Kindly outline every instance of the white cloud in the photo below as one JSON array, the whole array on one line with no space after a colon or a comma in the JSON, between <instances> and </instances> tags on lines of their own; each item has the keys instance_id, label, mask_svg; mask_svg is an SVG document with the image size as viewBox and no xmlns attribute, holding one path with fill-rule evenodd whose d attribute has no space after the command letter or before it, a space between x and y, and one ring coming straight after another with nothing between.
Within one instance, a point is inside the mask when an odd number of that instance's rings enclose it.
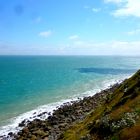
<instances>
[{"instance_id":1,"label":"white cloud","mask_svg":"<svg viewBox=\"0 0 140 140\"><path fill-rule=\"evenodd\" d=\"M118 4L116 3L120 4L118 8L114 11L111 13L116 17L125 16L129 16L140 17L140 0L105 0L105 2L112 2Z\"/></svg>"},{"instance_id":2,"label":"white cloud","mask_svg":"<svg viewBox=\"0 0 140 140\"><path fill-rule=\"evenodd\" d=\"M124 0L104 0L105 3L110 3L108 2L116 3L116 4L126 1Z\"/></svg>"},{"instance_id":3,"label":"white cloud","mask_svg":"<svg viewBox=\"0 0 140 140\"><path fill-rule=\"evenodd\" d=\"M79 36L77 35L73 35L68 38L71 40L75 40L79 39Z\"/></svg>"},{"instance_id":4,"label":"white cloud","mask_svg":"<svg viewBox=\"0 0 140 140\"><path fill-rule=\"evenodd\" d=\"M80 41L81 42L76 41L72 43L70 43L68 49L66 46L65 51L65 52L69 52L68 51L75 54L79 54L100 55L140 55L140 41L116 41L104 42L100 42Z\"/></svg>"},{"instance_id":5,"label":"white cloud","mask_svg":"<svg viewBox=\"0 0 140 140\"><path fill-rule=\"evenodd\" d=\"M130 31L125 34L129 35L136 35L140 34L140 29L136 29L131 31Z\"/></svg>"},{"instance_id":6,"label":"white cloud","mask_svg":"<svg viewBox=\"0 0 140 140\"><path fill-rule=\"evenodd\" d=\"M93 12L97 12L101 11L101 8L99 8L93 7L93 8L89 6L85 5L87 6L84 6L84 9L91 10Z\"/></svg>"},{"instance_id":7,"label":"white cloud","mask_svg":"<svg viewBox=\"0 0 140 140\"><path fill-rule=\"evenodd\" d=\"M40 36L47 38L52 35L53 32L50 30L46 31L44 31L39 33L39 37Z\"/></svg>"},{"instance_id":8,"label":"white cloud","mask_svg":"<svg viewBox=\"0 0 140 140\"><path fill-rule=\"evenodd\" d=\"M0 41L0 54L10 54L8 55L15 54L13 55L18 54L18 55L22 54L28 55L26 54L32 55L30 54L41 55L47 55L45 54L53 55L51 54L58 55L62 55L60 54L69 55L132 55L137 56L135 55L140 55L140 41L117 41L101 42L83 41L75 41L67 44L58 44L52 47L53 46L44 45L26 44L22 44L22 47L19 47L19 45L10 43L11 44L1 43ZM26 46L31 46L29 47L24 47Z\"/></svg>"},{"instance_id":9,"label":"white cloud","mask_svg":"<svg viewBox=\"0 0 140 140\"><path fill-rule=\"evenodd\" d=\"M98 12L102 10L99 8L92 8L93 13L94 12Z\"/></svg>"}]
</instances>

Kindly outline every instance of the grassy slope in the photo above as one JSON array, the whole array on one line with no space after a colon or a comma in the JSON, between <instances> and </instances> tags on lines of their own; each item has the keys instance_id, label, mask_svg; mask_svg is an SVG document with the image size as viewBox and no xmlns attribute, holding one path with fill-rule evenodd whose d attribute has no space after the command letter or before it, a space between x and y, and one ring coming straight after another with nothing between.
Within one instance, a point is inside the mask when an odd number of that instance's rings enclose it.
<instances>
[{"instance_id":1,"label":"grassy slope","mask_svg":"<svg viewBox=\"0 0 140 140\"><path fill-rule=\"evenodd\" d=\"M69 129L64 133L60 139L67 140L89 139L101 140L105 139L110 140L135 140L140 139L140 87L140 69L136 74L129 79L125 81L124 82L117 90L115 90L113 94L109 95L107 100L105 104L99 107L94 111L91 112L86 118L86 119L81 122L75 124Z\"/></svg>"}]
</instances>

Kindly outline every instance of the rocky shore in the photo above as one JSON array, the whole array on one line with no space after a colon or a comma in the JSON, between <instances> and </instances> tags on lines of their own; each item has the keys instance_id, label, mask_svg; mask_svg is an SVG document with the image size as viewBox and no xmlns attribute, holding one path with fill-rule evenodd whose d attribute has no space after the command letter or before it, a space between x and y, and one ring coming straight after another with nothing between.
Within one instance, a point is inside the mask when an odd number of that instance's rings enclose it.
<instances>
[{"instance_id":1,"label":"rocky shore","mask_svg":"<svg viewBox=\"0 0 140 140\"><path fill-rule=\"evenodd\" d=\"M116 84L107 89L95 94L94 96L86 97L82 99L76 100L78 101L73 101L65 103L59 107L55 110L54 110L53 114L49 114L49 117L45 120L36 119L32 121L27 120L23 120L19 125L22 129L16 134L15 134L11 132L6 137L2 137L2 140L6 140L10 139L15 140L54 140L61 139L61 135L71 126L75 123L82 121L87 115L88 114L99 106L100 106L109 101L109 98L113 91L117 89L122 83L120 84L116 83ZM38 115L42 116L48 112L44 112Z\"/></svg>"}]
</instances>

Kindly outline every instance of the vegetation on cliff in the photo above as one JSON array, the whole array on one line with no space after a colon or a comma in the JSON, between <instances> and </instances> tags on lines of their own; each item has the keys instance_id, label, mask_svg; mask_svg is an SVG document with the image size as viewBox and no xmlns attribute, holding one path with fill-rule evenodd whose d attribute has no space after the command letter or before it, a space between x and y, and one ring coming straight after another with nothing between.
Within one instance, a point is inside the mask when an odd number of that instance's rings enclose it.
<instances>
[{"instance_id":1,"label":"vegetation on cliff","mask_svg":"<svg viewBox=\"0 0 140 140\"><path fill-rule=\"evenodd\" d=\"M140 70L130 78L124 81L118 88L114 90L114 92L106 97L107 99L104 105L98 107L94 110L82 121L78 123L77 123L71 127L65 132L62 134L60 139L67 140L89 140L87 139L101 140L105 139L106 140L139 140L140 138Z\"/></svg>"}]
</instances>

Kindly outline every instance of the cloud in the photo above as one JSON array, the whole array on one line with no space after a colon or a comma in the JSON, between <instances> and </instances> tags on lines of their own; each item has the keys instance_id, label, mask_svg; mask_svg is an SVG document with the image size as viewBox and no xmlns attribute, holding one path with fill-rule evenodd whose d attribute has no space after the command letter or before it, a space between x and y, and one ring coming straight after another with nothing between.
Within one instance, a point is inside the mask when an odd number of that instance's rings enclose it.
<instances>
[{"instance_id":1,"label":"cloud","mask_svg":"<svg viewBox=\"0 0 140 140\"><path fill-rule=\"evenodd\" d=\"M136 35L140 34L140 29L136 29L131 31L130 31L125 34L129 35Z\"/></svg>"},{"instance_id":2,"label":"cloud","mask_svg":"<svg viewBox=\"0 0 140 140\"><path fill-rule=\"evenodd\" d=\"M53 32L50 30L46 31L44 31L39 33L39 36L47 38L52 35Z\"/></svg>"},{"instance_id":3,"label":"cloud","mask_svg":"<svg viewBox=\"0 0 140 140\"><path fill-rule=\"evenodd\" d=\"M113 15L116 17L129 16L140 17L140 0L105 0L106 3L110 3L110 2L118 4L120 4L115 11L112 12L112 16Z\"/></svg>"},{"instance_id":4,"label":"cloud","mask_svg":"<svg viewBox=\"0 0 140 140\"><path fill-rule=\"evenodd\" d=\"M125 0L104 0L105 3L110 3L110 2L118 4L123 2Z\"/></svg>"},{"instance_id":5,"label":"cloud","mask_svg":"<svg viewBox=\"0 0 140 140\"><path fill-rule=\"evenodd\" d=\"M58 44L54 46L52 45L45 45L25 44L20 45L21 47L20 46L19 48L19 44L5 43L1 43L0 41L0 54L4 55L32 55L30 54L37 55L63 55L61 54L68 55L132 55L137 56L135 55L140 55L140 41L121 41L117 40L115 41L101 42L83 41L78 42L78 41L71 42L67 44ZM27 47L28 46L30 47Z\"/></svg>"},{"instance_id":6,"label":"cloud","mask_svg":"<svg viewBox=\"0 0 140 140\"><path fill-rule=\"evenodd\" d=\"M91 7L86 5L85 7L84 5L84 9L92 10L92 12L96 12L94 13L101 11L101 8L94 8L96 7L91 8Z\"/></svg>"},{"instance_id":7,"label":"cloud","mask_svg":"<svg viewBox=\"0 0 140 140\"><path fill-rule=\"evenodd\" d=\"M79 39L79 36L77 35L73 35L68 38L71 40L75 40Z\"/></svg>"},{"instance_id":8,"label":"cloud","mask_svg":"<svg viewBox=\"0 0 140 140\"><path fill-rule=\"evenodd\" d=\"M66 53L72 54L83 55L140 55L140 41L117 41L101 42L79 41L81 42L75 41L68 45L70 47L62 48L64 49Z\"/></svg>"},{"instance_id":9,"label":"cloud","mask_svg":"<svg viewBox=\"0 0 140 140\"><path fill-rule=\"evenodd\" d=\"M93 13L94 12L98 12L102 10L99 8L92 8Z\"/></svg>"}]
</instances>

